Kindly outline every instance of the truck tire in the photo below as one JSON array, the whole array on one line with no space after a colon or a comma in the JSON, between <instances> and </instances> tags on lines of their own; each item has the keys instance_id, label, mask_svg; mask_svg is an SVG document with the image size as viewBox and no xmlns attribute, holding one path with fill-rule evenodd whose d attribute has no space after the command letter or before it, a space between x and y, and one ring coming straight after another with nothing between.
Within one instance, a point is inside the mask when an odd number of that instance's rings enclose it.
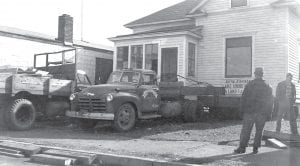
<instances>
[{"instance_id":1,"label":"truck tire","mask_svg":"<svg viewBox=\"0 0 300 166\"><path fill-rule=\"evenodd\" d=\"M114 127L117 131L122 132L128 131L134 127L136 122L136 114L135 109L131 104L127 103L124 103L126 104L121 105L118 109L115 114L114 121L113 126L114 124Z\"/></svg>"},{"instance_id":2,"label":"truck tire","mask_svg":"<svg viewBox=\"0 0 300 166\"><path fill-rule=\"evenodd\" d=\"M203 107L202 103L201 103L198 101L186 101L184 104L184 108L183 113L184 121L189 122L196 122L200 120L201 119L201 115L203 111Z\"/></svg>"},{"instance_id":3,"label":"truck tire","mask_svg":"<svg viewBox=\"0 0 300 166\"><path fill-rule=\"evenodd\" d=\"M30 129L33 125L35 121L36 116L36 112L35 108L33 104L30 100L26 99L15 99L14 101L7 105L9 106L6 107L5 118L6 124L9 129L14 130L18 130L23 131L21 130L26 130Z\"/></svg>"},{"instance_id":4,"label":"truck tire","mask_svg":"<svg viewBox=\"0 0 300 166\"><path fill-rule=\"evenodd\" d=\"M78 119L79 121L78 123L80 128L85 130L94 128L97 124L98 122L98 120L92 119Z\"/></svg>"}]
</instances>

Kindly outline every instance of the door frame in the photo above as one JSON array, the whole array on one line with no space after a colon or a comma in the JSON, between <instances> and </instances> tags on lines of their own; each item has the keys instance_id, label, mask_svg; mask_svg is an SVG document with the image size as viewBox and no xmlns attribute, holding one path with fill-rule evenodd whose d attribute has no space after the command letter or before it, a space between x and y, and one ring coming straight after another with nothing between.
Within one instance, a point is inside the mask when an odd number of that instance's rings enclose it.
<instances>
[{"instance_id":1,"label":"door frame","mask_svg":"<svg viewBox=\"0 0 300 166\"><path fill-rule=\"evenodd\" d=\"M177 50L177 63L176 65L177 69L177 73L175 74L178 74L179 68L179 64L178 66L179 59L178 61L179 57L179 46L175 45L177 46L173 46L171 45L169 46L159 47L159 65L158 63L159 67L159 71L158 69L159 73L159 77L161 78L162 74L162 68L163 62L162 64L163 60L162 49L171 48L176 48Z\"/></svg>"}]
</instances>

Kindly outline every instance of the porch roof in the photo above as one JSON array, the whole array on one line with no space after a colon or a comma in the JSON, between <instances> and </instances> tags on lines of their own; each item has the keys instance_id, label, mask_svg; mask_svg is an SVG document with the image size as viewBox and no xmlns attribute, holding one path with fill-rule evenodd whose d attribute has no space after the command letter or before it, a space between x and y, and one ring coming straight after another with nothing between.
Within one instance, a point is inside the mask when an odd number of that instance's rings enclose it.
<instances>
[{"instance_id":1,"label":"porch roof","mask_svg":"<svg viewBox=\"0 0 300 166\"><path fill-rule=\"evenodd\" d=\"M181 34L186 35L190 35L199 38L201 38L201 32L202 26L188 25L183 25L185 26L181 26L165 27L153 30L137 33L125 35L122 35L111 38L109 39L112 41L120 40L125 39L138 38L151 37L172 35L179 35Z\"/></svg>"}]
</instances>

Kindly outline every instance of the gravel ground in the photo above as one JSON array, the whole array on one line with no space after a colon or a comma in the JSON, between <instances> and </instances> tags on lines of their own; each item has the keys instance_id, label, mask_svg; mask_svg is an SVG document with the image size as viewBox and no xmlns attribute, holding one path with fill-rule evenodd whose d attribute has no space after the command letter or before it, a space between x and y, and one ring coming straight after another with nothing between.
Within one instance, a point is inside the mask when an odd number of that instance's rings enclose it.
<instances>
[{"instance_id":1,"label":"gravel ground","mask_svg":"<svg viewBox=\"0 0 300 166\"><path fill-rule=\"evenodd\" d=\"M4 129L0 129L0 139L4 139L27 142L39 144L41 145L52 146L95 152L101 152L126 155L168 160L177 160L180 156L176 154L172 153L172 147L176 148L176 143L181 146L188 146L192 142L193 144L202 143L237 146L238 144L239 136L241 128L241 121L237 120L217 121L219 120L207 120L206 122L192 123L184 123L179 119L174 119L170 120L164 119L148 120L139 122L132 131L124 133L115 132L111 127L106 124L99 124L94 130L85 131L68 125L65 120L60 120L41 122L37 123L34 129L27 131L16 132L14 131L8 131ZM170 153L159 153L148 151L142 154L139 148L143 149L152 143L153 145L153 141L165 144L167 147L170 142L169 149ZM207 165L245 165L239 161L223 160L219 160L207 163ZM290 133L289 124L287 120L282 123L282 132L286 133ZM275 121L267 122L265 130L275 131ZM124 147L143 141L145 146L137 147L133 147L130 151ZM298 126L300 126L300 119L298 119ZM117 146L125 146L122 148L117 148ZM254 134L253 130L251 137L253 138Z\"/></svg>"}]
</instances>

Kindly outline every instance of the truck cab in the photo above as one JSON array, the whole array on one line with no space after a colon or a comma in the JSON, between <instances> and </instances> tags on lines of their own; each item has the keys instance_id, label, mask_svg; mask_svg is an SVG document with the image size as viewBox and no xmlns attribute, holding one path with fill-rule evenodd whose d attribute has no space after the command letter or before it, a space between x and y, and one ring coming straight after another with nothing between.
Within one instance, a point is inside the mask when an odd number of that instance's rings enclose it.
<instances>
[{"instance_id":1,"label":"truck cab","mask_svg":"<svg viewBox=\"0 0 300 166\"><path fill-rule=\"evenodd\" d=\"M71 110L67 111L66 115L73 118L78 118L80 126L84 128L94 127L99 120L104 120L113 121L113 127L119 131L127 131L134 127L137 119L145 118L146 116L151 117L159 117L158 113L159 109L159 99L156 73L150 70L136 69L125 69L112 72L106 84L96 85L84 89L80 92L74 93L70 96L71 106Z\"/></svg>"}]
</instances>

